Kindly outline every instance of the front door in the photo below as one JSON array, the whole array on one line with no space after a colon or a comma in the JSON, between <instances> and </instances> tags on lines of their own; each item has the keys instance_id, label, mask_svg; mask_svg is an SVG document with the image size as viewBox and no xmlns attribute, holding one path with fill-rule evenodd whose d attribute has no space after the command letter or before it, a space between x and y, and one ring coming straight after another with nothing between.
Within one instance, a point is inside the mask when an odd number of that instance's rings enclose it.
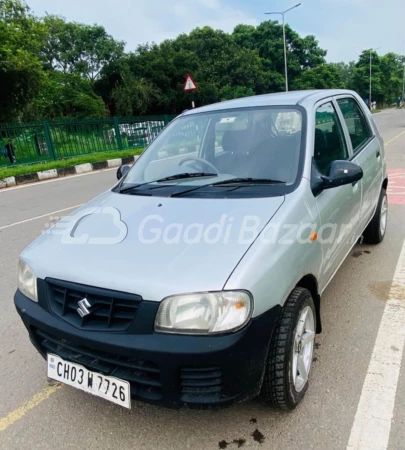
<instances>
[{"instance_id":1,"label":"front door","mask_svg":"<svg viewBox=\"0 0 405 450\"><path fill-rule=\"evenodd\" d=\"M358 221L361 202L361 184L357 183L326 190L320 193L316 200L321 223L319 238L322 250L322 283L320 287L322 291L358 238ZM332 162L336 160L350 160L350 154L341 123L332 100L319 106L316 111L314 162L321 175L329 176Z\"/></svg>"}]
</instances>

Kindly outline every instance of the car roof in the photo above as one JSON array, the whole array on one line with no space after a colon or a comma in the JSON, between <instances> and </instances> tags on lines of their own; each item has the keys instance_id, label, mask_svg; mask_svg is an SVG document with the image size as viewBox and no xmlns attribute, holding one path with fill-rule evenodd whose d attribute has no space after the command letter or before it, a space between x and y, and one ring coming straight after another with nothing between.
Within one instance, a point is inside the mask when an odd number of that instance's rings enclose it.
<instances>
[{"instance_id":1,"label":"car roof","mask_svg":"<svg viewBox=\"0 0 405 450\"><path fill-rule=\"evenodd\" d=\"M205 106L184 112L183 115L187 115L232 109L269 106L285 106L302 105L305 107L309 107L312 105L325 98L338 95L347 94L351 95L355 94L353 91L340 89L329 89L327 90L307 90L278 93L261 95L226 101Z\"/></svg>"}]
</instances>

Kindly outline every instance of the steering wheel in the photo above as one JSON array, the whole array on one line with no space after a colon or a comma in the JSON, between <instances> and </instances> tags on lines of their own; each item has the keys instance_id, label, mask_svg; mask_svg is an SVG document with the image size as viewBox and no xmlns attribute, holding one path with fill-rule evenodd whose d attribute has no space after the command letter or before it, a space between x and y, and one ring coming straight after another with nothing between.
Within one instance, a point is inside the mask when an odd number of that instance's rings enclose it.
<instances>
[{"instance_id":1,"label":"steering wheel","mask_svg":"<svg viewBox=\"0 0 405 450\"><path fill-rule=\"evenodd\" d=\"M185 164L189 162L192 162L197 163L203 166L204 166L214 173L217 174L219 173L218 169L212 164L208 161L204 159L197 157L188 157L184 159L179 163L179 166L183 166Z\"/></svg>"}]
</instances>

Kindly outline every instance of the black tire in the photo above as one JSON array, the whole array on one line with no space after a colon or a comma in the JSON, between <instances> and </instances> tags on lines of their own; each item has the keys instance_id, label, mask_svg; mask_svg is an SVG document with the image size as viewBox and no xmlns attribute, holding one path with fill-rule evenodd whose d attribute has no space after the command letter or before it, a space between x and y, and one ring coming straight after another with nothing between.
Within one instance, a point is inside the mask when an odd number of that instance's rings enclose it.
<instances>
[{"instance_id":1,"label":"black tire","mask_svg":"<svg viewBox=\"0 0 405 450\"><path fill-rule=\"evenodd\" d=\"M294 349L294 338L302 310L308 306L312 309L314 322L314 330L316 330L316 312L314 302L310 292L306 289L302 288L295 288L287 300L282 310L278 319L271 339L268 358L261 394L260 394L264 401L274 407L285 410L293 410L302 401L308 388L308 380L303 388L298 393L294 385L292 364Z\"/></svg>"},{"instance_id":2,"label":"black tire","mask_svg":"<svg viewBox=\"0 0 405 450\"><path fill-rule=\"evenodd\" d=\"M385 200L387 207L388 208L387 194L384 188L381 191L379 199L377 208L375 214L373 218L367 227L363 234L364 239L364 243L369 244L375 245L381 243L385 237L386 231L386 226L384 232L381 231L381 225L382 207ZM388 211L387 209L387 215Z\"/></svg>"}]
</instances>

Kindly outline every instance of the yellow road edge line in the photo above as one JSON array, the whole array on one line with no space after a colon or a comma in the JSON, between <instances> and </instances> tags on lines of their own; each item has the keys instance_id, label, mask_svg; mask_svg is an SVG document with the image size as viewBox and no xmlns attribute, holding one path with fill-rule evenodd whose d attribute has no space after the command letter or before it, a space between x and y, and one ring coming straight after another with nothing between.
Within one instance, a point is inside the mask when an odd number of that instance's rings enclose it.
<instances>
[{"instance_id":1,"label":"yellow road edge line","mask_svg":"<svg viewBox=\"0 0 405 450\"><path fill-rule=\"evenodd\" d=\"M22 418L31 410L35 408L50 397L54 393L62 387L61 383L56 385L47 387L33 396L33 397L20 407L6 416L0 419L0 433L4 431L16 422Z\"/></svg>"},{"instance_id":2,"label":"yellow road edge line","mask_svg":"<svg viewBox=\"0 0 405 450\"><path fill-rule=\"evenodd\" d=\"M388 146L389 145L394 141L404 134L405 134L405 131L403 131L396 136L390 140L384 145Z\"/></svg>"}]
</instances>

